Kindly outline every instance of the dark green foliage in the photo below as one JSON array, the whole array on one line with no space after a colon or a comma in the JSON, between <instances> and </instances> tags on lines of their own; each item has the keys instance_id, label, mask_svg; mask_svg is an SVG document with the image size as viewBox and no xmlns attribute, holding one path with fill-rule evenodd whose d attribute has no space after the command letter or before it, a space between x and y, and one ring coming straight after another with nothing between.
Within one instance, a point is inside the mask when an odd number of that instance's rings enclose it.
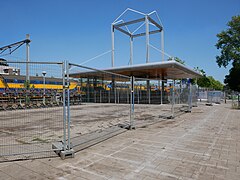
<instances>
[{"instance_id":1,"label":"dark green foliage","mask_svg":"<svg viewBox=\"0 0 240 180\"><path fill-rule=\"evenodd\" d=\"M240 17L239 15L237 16L233 16L231 21L228 22L228 29L218 34L217 33L218 41L216 47L221 50L221 54L220 56L216 56L216 61L220 68L221 66L226 67L231 61L233 65L234 64L236 63L239 64L240 62Z\"/></svg>"},{"instance_id":2,"label":"dark green foliage","mask_svg":"<svg viewBox=\"0 0 240 180\"><path fill-rule=\"evenodd\" d=\"M30 83L27 79L24 83L24 87L28 90L30 89Z\"/></svg>"},{"instance_id":3,"label":"dark green foliage","mask_svg":"<svg viewBox=\"0 0 240 180\"><path fill-rule=\"evenodd\" d=\"M210 87L216 90L223 90L224 85L220 82L219 81L214 79L212 76L210 76L206 77L210 80L210 85L211 83Z\"/></svg>"},{"instance_id":4,"label":"dark green foliage","mask_svg":"<svg viewBox=\"0 0 240 180\"><path fill-rule=\"evenodd\" d=\"M206 74L204 70L199 68L200 67L195 67L194 70L195 70L202 74L204 76L196 80L194 80L199 87L203 87L210 88L217 90L223 90L224 85L220 82L216 80L211 76L206 76Z\"/></svg>"},{"instance_id":5,"label":"dark green foliage","mask_svg":"<svg viewBox=\"0 0 240 180\"><path fill-rule=\"evenodd\" d=\"M216 80L211 76L203 76L203 77L198 79L197 82L198 86L202 87L211 88L217 90L223 90L224 85L220 82L217 80Z\"/></svg>"},{"instance_id":6,"label":"dark green foliage","mask_svg":"<svg viewBox=\"0 0 240 180\"><path fill-rule=\"evenodd\" d=\"M180 59L181 58L176 57L173 59L181 64L185 65L185 61Z\"/></svg>"},{"instance_id":7,"label":"dark green foliage","mask_svg":"<svg viewBox=\"0 0 240 180\"><path fill-rule=\"evenodd\" d=\"M226 67L231 61L232 63L232 67L229 72L229 75L225 76L224 84L225 83L231 89L240 92L240 17L239 15L237 16L232 17L232 20L228 22L228 29L218 34L217 33L218 41L216 45L217 49L221 49L221 55L216 57L216 61L220 68L221 66Z\"/></svg>"},{"instance_id":8,"label":"dark green foliage","mask_svg":"<svg viewBox=\"0 0 240 180\"><path fill-rule=\"evenodd\" d=\"M211 85L211 83L208 77L204 76L205 77L200 78L197 80L197 84L201 87L210 87Z\"/></svg>"},{"instance_id":9,"label":"dark green foliage","mask_svg":"<svg viewBox=\"0 0 240 180\"><path fill-rule=\"evenodd\" d=\"M224 83L233 90L236 91L240 92L240 64L236 64L230 69L229 74L230 75L226 75L225 78Z\"/></svg>"},{"instance_id":10,"label":"dark green foliage","mask_svg":"<svg viewBox=\"0 0 240 180\"><path fill-rule=\"evenodd\" d=\"M206 76L206 72L202 69L201 69L198 67L194 67L194 70L199 72L200 73L204 76Z\"/></svg>"},{"instance_id":11,"label":"dark green foliage","mask_svg":"<svg viewBox=\"0 0 240 180\"><path fill-rule=\"evenodd\" d=\"M175 57L173 58L169 58L168 61L170 61L175 60L175 61L180 63L181 64L185 65L185 61L180 59L181 58Z\"/></svg>"}]
</instances>

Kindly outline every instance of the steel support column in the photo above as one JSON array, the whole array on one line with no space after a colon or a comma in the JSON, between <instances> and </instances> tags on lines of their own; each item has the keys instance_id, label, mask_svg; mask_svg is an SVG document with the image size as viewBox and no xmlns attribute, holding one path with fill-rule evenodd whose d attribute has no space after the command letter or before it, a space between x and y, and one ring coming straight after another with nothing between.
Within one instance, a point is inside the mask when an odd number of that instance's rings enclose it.
<instances>
[{"instance_id":1,"label":"steel support column","mask_svg":"<svg viewBox=\"0 0 240 180\"><path fill-rule=\"evenodd\" d=\"M29 45L30 42L29 38L30 38L29 34L26 35L26 40L29 40L29 41L26 41L26 63L27 61L26 66L26 79L27 83L31 84L30 83L29 70L30 53L29 48L30 50L30 43Z\"/></svg>"},{"instance_id":2,"label":"steel support column","mask_svg":"<svg viewBox=\"0 0 240 180\"><path fill-rule=\"evenodd\" d=\"M129 88L127 91L127 105L129 102Z\"/></svg>"},{"instance_id":3,"label":"steel support column","mask_svg":"<svg viewBox=\"0 0 240 180\"><path fill-rule=\"evenodd\" d=\"M188 89L189 88L188 103L188 112L191 112L192 108L192 86L190 81L188 87L189 85Z\"/></svg>"},{"instance_id":4,"label":"steel support column","mask_svg":"<svg viewBox=\"0 0 240 180\"><path fill-rule=\"evenodd\" d=\"M112 85L114 96L114 102L116 105L117 101L117 97L115 96L117 96L116 92L117 94L116 89L116 83L115 79L112 79Z\"/></svg>"},{"instance_id":5,"label":"steel support column","mask_svg":"<svg viewBox=\"0 0 240 180\"><path fill-rule=\"evenodd\" d=\"M90 102L90 83L89 85L90 81L89 83L89 78L87 78L87 102Z\"/></svg>"},{"instance_id":6,"label":"steel support column","mask_svg":"<svg viewBox=\"0 0 240 180\"><path fill-rule=\"evenodd\" d=\"M171 90L172 97L172 101L171 105L172 103L172 108L171 109L172 113L171 118L173 119L175 116L175 80L173 80L173 84Z\"/></svg>"},{"instance_id":7,"label":"steel support column","mask_svg":"<svg viewBox=\"0 0 240 180\"><path fill-rule=\"evenodd\" d=\"M139 95L140 91L138 86L139 86L138 84L137 89L137 94L138 100L138 104L140 104L140 93Z\"/></svg>"},{"instance_id":8,"label":"steel support column","mask_svg":"<svg viewBox=\"0 0 240 180\"><path fill-rule=\"evenodd\" d=\"M62 71L63 87L63 93L62 91L63 95L62 93L63 97L63 150L66 151L66 145L67 147L66 142L66 123L67 119L66 114L66 98L65 83L65 72L66 74L65 60L62 65Z\"/></svg>"},{"instance_id":9,"label":"steel support column","mask_svg":"<svg viewBox=\"0 0 240 180\"><path fill-rule=\"evenodd\" d=\"M163 104L164 88L164 77L162 73L161 80L161 104Z\"/></svg>"},{"instance_id":10,"label":"steel support column","mask_svg":"<svg viewBox=\"0 0 240 180\"><path fill-rule=\"evenodd\" d=\"M145 17L146 32L146 63L149 63L149 22L147 14Z\"/></svg>"},{"instance_id":11,"label":"steel support column","mask_svg":"<svg viewBox=\"0 0 240 180\"><path fill-rule=\"evenodd\" d=\"M162 56L162 61L164 61L164 32L162 28L161 35L161 48L162 54L161 52Z\"/></svg>"},{"instance_id":12,"label":"steel support column","mask_svg":"<svg viewBox=\"0 0 240 180\"><path fill-rule=\"evenodd\" d=\"M131 89L130 98L131 96L130 105L130 128L128 129L133 129L135 128L134 121L134 86L135 80L134 76L131 76L130 80L131 82Z\"/></svg>"},{"instance_id":13,"label":"steel support column","mask_svg":"<svg viewBox=\"0 0 240 180\"><path fill-rule=\"evenodd\" d=\"M70 92L69 85L70 87L69 72L69 63L70 62L66 61L66 74L67 80L66 84L67 92L67 120L68 136L68 145L67 150L70 150L71 149L70 142Z\"/></svg>"},{"instance_id":14,"label":"steel support column","mask_svg":"<svg viewBox=\"0 0 240 180\"><path fill-rule=\"evenodd\" d=\"M112 46L112 52L111 56L112 60L112 67L114 67L114 57L115 59L114 55L115 57L114 53L115 49L114 48L114 26L112 23L111 28L111 32Z\"/></svg>"},{"instance_id":15,"label":"steel support column","mask_svg":"<svg viewBox=\"0 0 240 180\"><path fill-rule=\"evenodd\" d=\"M133 63L133 38L131 35L130 40L130 65L134 64Z\"/></svg>"},{"instance_id":16,"label":"steel support column","mask_svg":"<svg viewBox=\"0 0 240 180\"><path fill-rule=\"evenodd\" d=\"M150 80L148 80L146 81L147 85L147 91L148 103L151 104L151 93Z\"/></svg>"},{"instance_id":17,"label":"steel support column","mask_svg":"<svg viewBox=\"0 0 240 180\"><path fill-rule=\"evenodd\" d=\"M163 104L161 103L162 101L161 94L160 81L159 79L158 81L158 94L160 97L160 104Z\"/></svg>"},{"instance_id":18,"label":"steel support column","mask_svg":"<svg viewBox=\"0 0 240 180\"><path fill-rule=\"evenodd\" d=\"M111 93L111 88L108 92L108 103L111 103L111 96L110 98L111 94L110 91Z\"/></svg>"}]
</instances>

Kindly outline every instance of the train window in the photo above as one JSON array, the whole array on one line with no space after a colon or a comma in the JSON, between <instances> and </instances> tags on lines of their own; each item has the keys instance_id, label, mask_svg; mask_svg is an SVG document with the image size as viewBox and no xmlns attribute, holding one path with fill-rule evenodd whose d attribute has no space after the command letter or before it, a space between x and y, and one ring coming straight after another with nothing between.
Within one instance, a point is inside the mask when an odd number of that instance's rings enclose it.
<instances>
[{"instance_id":1,"label":"train window","mask_svg":"<svg viewBox=\"0 0 240 180\"><path fill-rule=\"evenodd\" d=\"M3 73L9 73L9 70L7 69L2 70L5 72Z\"/></svg>"},{"instance_id":2,"label":"train window","mask_svg":"<svg viewBox=\"0 0 240 180\"><path fill-rule=\"evenodd\" d=\"M13 83L14 82L13 79L6 79L4 80L8 83Z\"/></svg>"}]
</instances>

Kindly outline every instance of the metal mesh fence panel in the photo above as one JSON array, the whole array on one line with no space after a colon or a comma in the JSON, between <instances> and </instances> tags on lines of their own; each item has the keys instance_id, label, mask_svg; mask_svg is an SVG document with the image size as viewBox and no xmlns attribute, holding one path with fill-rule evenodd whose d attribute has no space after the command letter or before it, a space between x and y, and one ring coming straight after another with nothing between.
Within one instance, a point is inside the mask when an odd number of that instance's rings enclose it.
<instances>
[{"instance_id":1,"label":"metal mesh fence panel","mask_svg":"<svg viewBox=\"0 0 240 180\"><path fill-rule=\"evenodd\" d=\"M52 149L52 144L53 142L62 140L63 136L63 102L62 89L63 85L62 70L62 63L55 63L33 62L26 64L26 62L12 62L8 61L5 67L6 69L3 74L0 75L0 150L0 161L6 161L20 159L29 159L34 158L56 156ZM28 66L28 73L25 72Z\"/></svg>"},{"instance_id":2,"label":"metal mesh fence panel","mask_svg":"<svg viewBox=\"0 0 240 180\"><path fill-rule=\"evenodd\" d=\"M220 104L221 100L222 96L223 98L223 93L220 91L208 91L207 96L207 101L210 103L215 103Z\"/></svg>"},{"instance_id":3,"label":"metal mesh fence panel","mask_svg":"<svg viewBox=\"0 0 240 180\"><path fill-rule=\"evenodd\" d=\"M158 81L154 80L144 79L140 79L136 77L135 79L134 88L134 97L135 107L134 116L134 120L136 127L141 126L139 127L145 126L145 125L154 123L162 119L162 117L167 117L172 114L171 113L171 107L169 99L169 93L166 89L162 91Z\"/></svg>"},{"instance_id":4,"label":"metal mesh fence panel","mask_svg":"<svg viewBox=\"0 0 240 180\"><path fill-rule=\"evenodd\" d=\"M240 109L240 94L236 92L232 92L231 96L231 100L232 108L235 109Z\"/></svg>"},{"instance_id":5,"label":"metal mesh fence panel","mask_svg":"<svg viewBox=\"0 0 240 180\"><path fill-rule=\"evenodd\" d=\"M136 125L139 124L143 124L155 122L162 118L166 119L173 118L183 113L191 111L192 106L197 106L197 86L175 84L174 80L166 83L164 87L161 87L160 82L155 80L144 80L136 78L135 85L135 121Z\"/></svg>"},{"instance_id":6,"label":"metal mesh fence panel","mask_svg":"<svg viewBox=\"0 0 240 180\"><path fill-rule=\"evenodd\" d=\"M175 108L174 106L175 116L178 113L187 111L189 107L189 103L190 99L189 100L190 91L189 87L178 87L174 89L175 93Z\"/></svg>"},{"instance_id":7,"label":"metal mesh fence panel","mask_svg":"<svg viewBox=\"0 0 240 180\"><path fill-rule=\"evenodd\" d=\"M208 95L208 89L202 88L198 88L198 98L200 102L203 101L207 101Z\"/></svg>"},{"instance_id":8,"label":"metal mesh fence panel","mask_svg":"<svg viewBox=\"0 0 240 180\"><path fill-rule=\"evenodd\" d=\"M96 142L112 136L118 131L122 131L123 127L130 127L130 115L131 111L130 104L131 100L130 89L131 85L130 81L130 77L120 75L94 69L75 64L70 64L70 68L69 72L70 80L77 82L76 91L71 92L70 106L71 122L70 134L71 136L74 150L78 150Z\"/></svg>"},{"instance_id":9,"label":"metal mesh fence panel","mask_svg":"<svg viewBox=\"0 0 240 180\"><path fill-rule=\"evenodd\" d=\"M192 88L192 105L193 107L197 107L198 106L197 102L198 104L198 89L196 85L194 85L190 88Z\"/></svg>"}]
</instances>

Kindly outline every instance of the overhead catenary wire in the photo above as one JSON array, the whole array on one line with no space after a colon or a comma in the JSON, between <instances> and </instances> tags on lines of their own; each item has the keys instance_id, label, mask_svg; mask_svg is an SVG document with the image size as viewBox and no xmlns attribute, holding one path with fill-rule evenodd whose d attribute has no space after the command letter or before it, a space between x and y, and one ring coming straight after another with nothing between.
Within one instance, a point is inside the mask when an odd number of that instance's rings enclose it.
<instances>
[{"instance_id":1,"label":"overhead catenary wire","mask_svg":"<svg viewBox=\"0 0 240 180\"><path fill-rule=\"evenodd\" d=\"M81 65L85 64L100 57L105 55L111 52L113 50L109 50L96 56L85 61L80 64Z\"/></svg>"},{"instance_id":2,"label":"overhead catenary wire","mask_svg":"<svg viewBox=\"0 0 240 180\"><path fill-rule=\"evenodd\" d=\"M149 45L149 46L158 51L161 53L162 53L168 57L171 58L172 58L174 57L165 52L160 49L159 49L154 46L150 44Z\"/></svg>"}]
</instances>

